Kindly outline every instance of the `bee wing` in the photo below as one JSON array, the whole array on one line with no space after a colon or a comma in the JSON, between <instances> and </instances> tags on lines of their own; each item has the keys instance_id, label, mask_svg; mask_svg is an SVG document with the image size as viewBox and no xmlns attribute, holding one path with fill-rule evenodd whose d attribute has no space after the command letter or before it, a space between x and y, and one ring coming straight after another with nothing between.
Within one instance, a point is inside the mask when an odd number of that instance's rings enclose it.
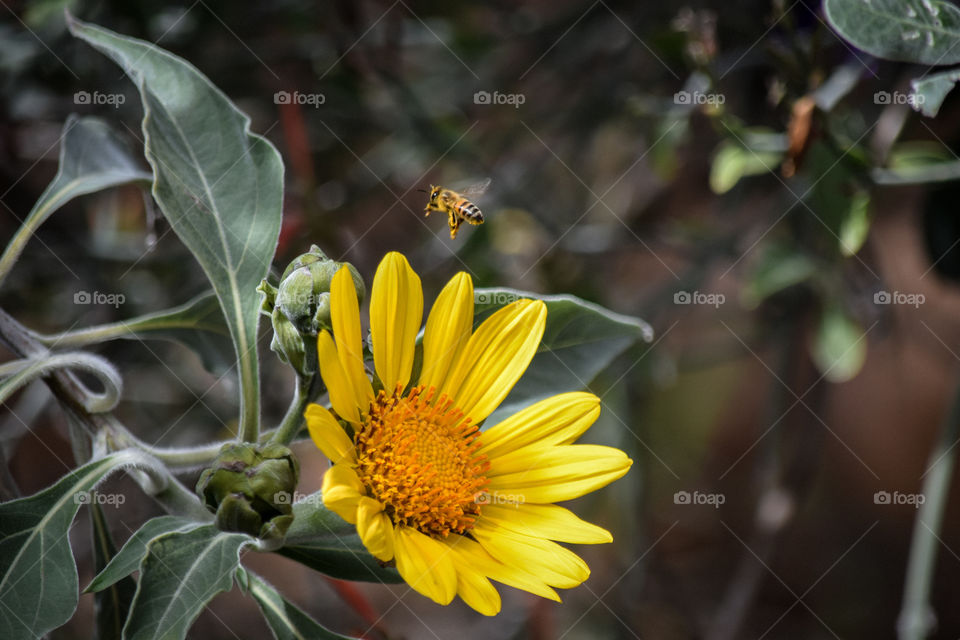
<instances>
[{"instance_id":1,"label":"bee wing","mask_svg":"<svg viewBox=\"0 0 960 640\"><path fill-rule=\"evenodd\" d=\"M459 191L460 194L464 196L474 196L479 195L485 192L491 183L491 178L486 178L486 179L478 183L469 186Z\"/></svg>"}]
</instances>

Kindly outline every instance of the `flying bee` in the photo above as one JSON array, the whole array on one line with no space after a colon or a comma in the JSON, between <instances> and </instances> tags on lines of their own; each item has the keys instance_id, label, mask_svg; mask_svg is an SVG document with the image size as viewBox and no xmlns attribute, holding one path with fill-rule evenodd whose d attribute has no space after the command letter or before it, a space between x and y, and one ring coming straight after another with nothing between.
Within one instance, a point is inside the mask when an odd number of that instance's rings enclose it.
<instances>
[{"instance_id":1,"label":"flying bee","mask_svg":"<svg viewBox=\"0 0 960 640\"><path fill-rule=\"evenodd\" d=\"M459 192L439 186L432 186L429 192L430 198L425 208L425 215L429 216L432 211L447 213L451 239L455 239L456 235L461 224L465 221L472 225L481 225L484 221L483 215L478 207L469 200L467 196L476 196L485 192L491 181L488 177L486 180L466 188Z\"/></svg>"}]
</instances>

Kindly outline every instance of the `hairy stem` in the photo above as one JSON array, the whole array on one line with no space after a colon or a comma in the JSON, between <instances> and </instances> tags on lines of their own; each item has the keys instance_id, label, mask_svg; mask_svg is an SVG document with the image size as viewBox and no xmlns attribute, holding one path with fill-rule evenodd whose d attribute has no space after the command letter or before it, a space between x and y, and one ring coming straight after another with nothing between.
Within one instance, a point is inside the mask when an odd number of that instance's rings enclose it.
<instances>
[{"instance_id":1,"label":"hairy stem","mask_svg":"<svg viewBox=\"0 0 960 640\"><path fill-rule=\"evenodd\" d=\"M136 447L138 442L110 412L92 413L88 410L89 393L71 372L62 369L49 372L44 380L67 414L67 419L78 429L71 429L72 437L81 435L96 439L97 434L101 434L109 447L111 440L116 439L118 444ZM151 494L168 512L208 520L212 518L194 494L163 468L162 472L155 470L146 473L152 476L152 484L159 489ZM37 340L36 336L17 321L4 310L0 308L0 341L20 358L35 358L47 353L47 349ZM154 456L159 450L152 451L137 447Z\"/></svg>"},{"instance_id":2,"label":"hairy stem","mask_svg":"<svg viewBox=\"0 0 960 640\"><path fill-rule=\"evenodd\" d=\"M298 433L304 422L304 412L311 397L311 387L317 375L303 376L298 375L293 398L285 415L270 441L279 444L288 445Z\"/></svg>"}]
</instances>

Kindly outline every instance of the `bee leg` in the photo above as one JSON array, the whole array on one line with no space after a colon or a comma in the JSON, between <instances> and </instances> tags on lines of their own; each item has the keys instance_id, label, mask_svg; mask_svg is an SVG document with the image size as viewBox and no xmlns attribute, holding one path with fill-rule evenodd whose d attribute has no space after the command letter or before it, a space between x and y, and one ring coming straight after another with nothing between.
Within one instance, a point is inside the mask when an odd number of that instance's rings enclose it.
<instances>
[{"instance_id":1,"label":"bee leg","mask_svg":"<svg viewBox=\"0 0 960 640\"><path fill-rule=\"evenodd\" d=\"M448 214L448 223L450 231L450 235L451 239L455 239L457 233L461 222L460 218L451 210Z\"/></svg>"}]
</instances>

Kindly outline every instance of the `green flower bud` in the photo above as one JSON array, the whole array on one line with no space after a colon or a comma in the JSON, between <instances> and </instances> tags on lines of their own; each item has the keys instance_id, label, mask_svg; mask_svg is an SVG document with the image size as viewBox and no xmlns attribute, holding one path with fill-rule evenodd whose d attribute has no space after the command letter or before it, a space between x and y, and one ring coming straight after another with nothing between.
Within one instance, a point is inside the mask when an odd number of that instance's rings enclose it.
<instances>
[{"instance_id":1,"label":"green flower bud","mask_svg":"<svg viewBox=\"0 0 960 640\"><path fill-rule=\"evenodd\" d=\"M317 348L315 339L305 339L301 334L282 312L280 308L276 306L271 317L274 333L270 347L282 361L289 364L298 372L303 375L310 375L317 372Z\"/></svg>"},{"instance_id":2,"label":"green flower bud","mask_svg":"<svg viewBox=\"0 0 960 640\"><path fill-rule=\"evenodd\" d=\"M286 446L273 443L262 445L227 443L222 447L218 456L211 467L203 471L197 484L196 491L210 511L216 514L217 525L221 530L247 533L265 540L282 540L293 520L291 498L298 483L299 467L297 460Z\"/></svg>"},{"instance_id":3,"label":"green flower bud","mask_svg":"<svg viewBox=\"0 0 960 640\"><path fill-rule=\"evenodd\" d=\"M289 363L302 375L310 375L317 371L315 338L322 329L330 329L330 285L335 274L345 265L349 270L360 301L365 294L364 283L356 269L350 264L331 260L314 244L309 252L296 257L284 270L279 286L275 288L264 280L258 288L261 295L261 312L270 316L275 331L271 347L283 361Z\"/></svg>"}]
</instances>

